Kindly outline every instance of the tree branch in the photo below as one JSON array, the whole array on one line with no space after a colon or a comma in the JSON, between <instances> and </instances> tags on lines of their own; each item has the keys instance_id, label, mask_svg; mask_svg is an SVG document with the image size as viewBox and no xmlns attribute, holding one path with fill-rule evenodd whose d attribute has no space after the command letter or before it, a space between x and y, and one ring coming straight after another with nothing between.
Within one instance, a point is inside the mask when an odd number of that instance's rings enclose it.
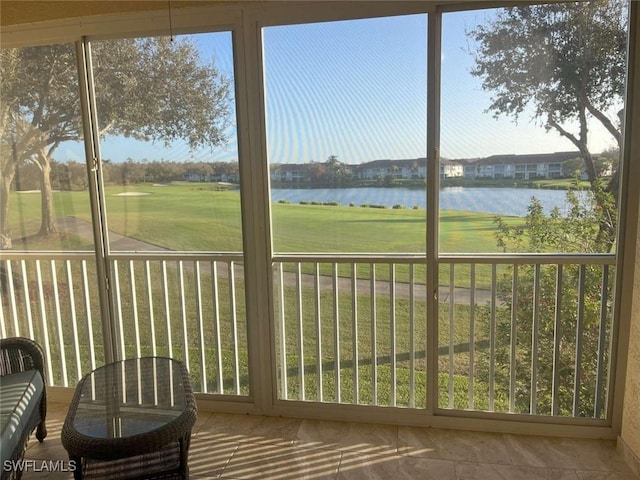
<instances>
[{"instance_id":1,"label":"tree branch","mask_svg":"<svg viewBox=\"0 0 640 480\"><path fill-rule=\"evenodd\" d=\"M555 129L563 136L571 141L579 150L582 154L585 161L585 166L590 182L594 181L596 177L595 167L593 163L591 155L586 144L578 139L571 133L566 130L558 123L549 116L547 120L547 124Z\"/></svg>"},{"instance_id":2,"label":"tree branch","mask_svg":"<svg viewBox=\"0 0 640 480\"><path fill-rule=\"evenodd\" d=\"M107 133L113 126L114 125L114 121L111 121L103 128L98 131L100 137Z\"/></svg>"},{"instance_id":3,"label":"tree branch","mask_svg":"<svg viewBox=\"0 0 640 480\"><path fill-rule=\"evenodd\" d=\"M561 125L551 118L549 117L547 121L548 125L554 128L559 132L561 136L563 136L568 139L582 152L583 152L585 148L582 142L576 138L573 134L564 129Z\"/></svg>"},{"instance_id":4,"label":"tree branch","mask_svg":"<svg viewBox=\"0 0 640 480\"><path fill-rule=\"evenodd\" d=\"M593 106L589 99L585 97L584 102L587 109L596 119L600 121L610 134L613 136L617 143L619 148L622 148L622 136L620 131L616 128L608 117L602 112Z\"/></svg>"}]
</instances>

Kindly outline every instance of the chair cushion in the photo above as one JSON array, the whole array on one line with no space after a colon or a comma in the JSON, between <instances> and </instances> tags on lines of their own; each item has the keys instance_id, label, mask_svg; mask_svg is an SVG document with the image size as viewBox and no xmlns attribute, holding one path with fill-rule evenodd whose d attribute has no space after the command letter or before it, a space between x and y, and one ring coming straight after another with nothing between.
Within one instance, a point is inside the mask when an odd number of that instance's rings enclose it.
<instances>
[{"instance_id":1,"label":"chair cushion","mask_svg":"<svg viewBox=\"0 0 640 480\"><path fill-rule=\"evenodd\" d=\"M11 458L16 447L29 432L25 432L29 424L34 424L30 420L33 415L39 416L39 412L35 411L39 404L39 400L44 390L43 378L38 370L28 370L26 371L0 376L0 425L2 429L0 440L0 445L2 465Z\"/></svg>"}]
</instances>

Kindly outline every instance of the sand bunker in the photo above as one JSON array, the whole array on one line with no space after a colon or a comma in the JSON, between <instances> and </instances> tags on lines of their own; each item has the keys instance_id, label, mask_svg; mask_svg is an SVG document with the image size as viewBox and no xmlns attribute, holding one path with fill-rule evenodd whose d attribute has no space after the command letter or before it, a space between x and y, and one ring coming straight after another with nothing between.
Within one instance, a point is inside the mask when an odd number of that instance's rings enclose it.
<instances>
[{"instance_id":1,"label":"sand bunker","mask_svg":"<svg viewBox=\"0 0 640 480\"><path fill-rule=\"evenodd\" d=\"M116 194L113 196L138 196L149 195L152 193L144 192L123 192L121 193Z\"/></svg>"}]
</instances>

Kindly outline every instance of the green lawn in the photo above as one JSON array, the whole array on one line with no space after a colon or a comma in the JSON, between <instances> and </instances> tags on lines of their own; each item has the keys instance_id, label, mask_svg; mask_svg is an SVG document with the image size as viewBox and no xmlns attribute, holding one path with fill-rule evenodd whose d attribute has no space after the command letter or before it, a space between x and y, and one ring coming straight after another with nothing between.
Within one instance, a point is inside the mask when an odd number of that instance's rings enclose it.
<instances>
[{"instance_id":1,"label":"green lawn","mask_svg":"<svg viewBox=\"0 0 640 480\"><path fill-rule=\"evenodd\" d=\"M109 230L174 250L197 251L242 251L242 232L239 193L232 191L215 191L211 184L190 184L164 186L140 185L128 187L106 187L105 195ZM273 221L274 251L280 253L303 252L348 253L418 253L426 251L426 211L422 209L378 209L354 207L283 204L277 203L272 205ZM493 222L494 215L456 211L442 211L440 217L440 250L444 252L497 252ZM10 223L13 239L34 235L38 231L40 214L39 193L13 193L10 198ZM87 192L55 192L54 197L56 216L74 216L90 221L90 211ZM76 248L85 241L64 236L60 239L63 250ZM143 196L117 196L126 191L151 193ZM27 248L41 248L36 245L27 245Z\"/></svg>"},{"instance_id":2,"label":"green lawn","mask_svg":"<svg viewBox=\"0 0 640 480\"><path fill-rule=\"evenodd\" d=\"M175 250L216 251L242 251L239 196L237 192L212 190L210 185L184 184L161 187L141 184L131 188L109 187L105 191L109 230ZM278 252L314 252L337 253L357 252L386 253L425 252L425 210L273 204L274 249ZM453 332L448 331L448 309L443 307L440 312L441 358L439 381L441 385L440 405L446 406L448 375L448 334L453 335L455 346L463 346L455 354L454 403L464 409L467 401L469 357L469 307L456 306L456 326ZM454 252L496 252L491 215L454 211L443 211L440 225L442 250ZM64 234L46 241L31 238L39 226L39 194L12 193L10 222L14 238L28 237L30 249L91 249L91 241ZM221 319L222 351L216 351L213 324L208 320L205 326L205 355L209 364L207 374L209 389L215 391L218 355L222 357L226 393L231 393L233 372L228 301L221 301ZM388 296L378 296L377 352L379 404L390 404L390 357L392 340L389 321L390 302ZM405 358L409 348L408 299L397 299L395 303L398 403L405 406L410 401L407 383L412 368ZM371 300L368 295L358 295L360 397L365 404L371 396ZM349 295L340 294L342 402L353 401L353 379L354 358L350 330L352 310ZM317 388L316 362L311 354L315 348L314 291L305 287L303 291L306 398L313 399ZM296 295L292 287L287 287L285 295L288 391L289 398L299 398L297 362ZM415 303L416 332L416 405L423 405L425 396L425 364L426 310L424 300ZM56 192L54 196L56 216L73 216L90 220L87 192ZM240 280L237 285L239 329L238 333L240 389L248 394L248 360L244 311L244 288ZM192 299L186 302L192 374L197 389L202 389L198 359L200 355L196 306ZM323 363L335 361L331 356L333 332L332 294L323 290L321 301L324 346ZM183 343L179 288L170 289L173 355L181 356ZM153 283L152 290L156 310L158 354L168 354L161 302L164 294L160 283ZM144 293L138 293L138 314L142 336L142 354L149 354L151 321ZM121 279L122 309L125 318L132 318L130 291L125 271ZM326 402L335 395L332 369L322 375ZM475 386L479 408L486 408L486 383L476 377ZM127 355L135 354L133 323L124 326ZM56 339L55 308L49 302L47 315L51 336ZM211 319L213 306L209 295L205 293L201 307L205 319ZM145 276L140 268L135 275L138 288L144 289ZM399 282L407 279L407 268L399 265L396 272ZM144 196L117 196L126 190L152 193ZM94 311L94 334L100 335L99 312ZM63 335L67 343L72 339L70 326L65 322ZM193 292L195 287L192 275L188 274L186 292ZM424 282L424 266L416 272L416 282ZM388 279L388 272L381 266L377 272L379 279ZM38 310L34 308L36 331L42 323ZM460 266L456 279L468 278L468 273ZM169 272L169 282L177 283L174 266ZM158 264L152 264L152 278L159 278ZM369 278L366 266L357 272L360 278ZM74 362L70 343L66 353L69 364ZM228 290L228 282L222 280L219 285L223 292ZM485 338L478 334L476 342L486 346ZM62 303L62 315L68 318L67 305ZM442 271L442 282L448 281L448 271ZM340 272L346 274L351 267L346 264ZM210 275L204 274L203 282L211 282ZM332 266L323 264L323 273ZM59 271L58 278L64 278L64 271Z\"/></svg>"}]
</instances>

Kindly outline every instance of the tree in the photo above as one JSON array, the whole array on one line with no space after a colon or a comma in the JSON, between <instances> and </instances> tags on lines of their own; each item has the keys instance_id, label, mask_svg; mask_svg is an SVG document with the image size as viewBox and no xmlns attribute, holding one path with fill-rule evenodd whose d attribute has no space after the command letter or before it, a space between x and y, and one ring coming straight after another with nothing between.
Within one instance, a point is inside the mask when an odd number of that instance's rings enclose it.
<instances>
[{"instance_id":1,"label":"tree","mask_svg":"<svg viewBox=\"0 0 640 480\"><path fill-rule=\"evenodd\" d=\"M99 42L92 45L99 132L101 136L118 135L145 140L163 141L167 144L178 139L186 141L190 148L223 145L226 141L226 129L229 124L231 92L230 81L218 71L213 60L209 65L203 62L194 43L185 38L172 41L167 38L146 38ZM36 165L40 173L41 205L42 211L39 235L48 235L57 231L52 207L51 172L53 154L62 142L82 140L83 134L75 53L73 45L49 45L19 49L3 50L0 64L3 86L0 94L0 139L2 143L0 197L0 233L7 235L8 192L18 165L28 161Z\"/></svg>"},{"instance_id":2,"label":"tree","mask_svg":"<svg viewBox=\"0 0 640 480\"><path fill-rule=\"evenodd\" d=\"M588 2L564 3L513 7L500 10L493 19L468 33L476 45L474 53L475 66L470 73L481 78L483 89L492 92L490 110L496 116L506 116L517 120L523 113L531 111L534 120L548 130L554 130L571 142L580 152L589 181L593 184L598 180L598 174L593 154L589 149L589 119L599 122L613 138L619 150L622 144L621 121L625 83L627 28L627 3L622 0L596 0ZM615 240L614 212L605 212L609 217L601 226L598 240L611 248ZM609 203L607 197L618 198L618 172L616 171L605 189L597 189L603 196L599 201L600 205Z\"/></svg>"},{"instance_id":3,"label":"tree","mask_svg":"<svg viewBox=\"0 0 640 480\"><path fill-rule=\"evenodd\" d=\"M346 165L340 161L336 155L330 155L325 163L326 167L326 182L333 185L338 184L342 185L349 180L351 175Z\"/></svg>"},{"instance_id":4,"label":"tree","mask_svg":"<svg viewBox=\"0 0 640 480\"><path fill-rule=\"evenodd\" d=\"M493 19L469 33L475 43L473 75L482 78L482 87L493 95L489 109L496 117L507 116L517 121L521 115L530 113L534 121L548 130L554 130L571 142L580 153L581 164L568 164L567 168L585 171L591 186L587 191L569 191L567 195L568 212L564 214L557 209L546 215L539 201L533 198L522 226L512 226L500 218L496 219L497 244L505 251L544 253L555 252L605 253L614 248L617 218L618 175L616 153L622 144L621 124L626 64L627 22L627 4L621 0L596 0L587 2L512 7L500 10ZM571 415L601 417L604 412L593 402L594 397L605 395L605 382L597 383L600 331L609 336L613 276L596 266L558 265L549 264L535 267L523 265L506 268L497 285L498 303L495 308L496 342L495 378L499 395L508 396L511 374L515 373L514 400L516 412L530 413L531 388L535 388L537 413L550 414ZM594 121L600 123L614 140L616 147L597 158L589 149L589 124ZM532 360L535 353L537 361L537 383L532 386ZM483 326L490 328L492 312L484 308ZM580 370L575 368L578 335L581 342ZM614 170L608 180L601 176L610 166ZM574 380L578 386L574 405ZM485 365L482 375L490 377ZM558 297L559 281L563 293ZM518 281L514 286L515 269Z\"/></svg>"},{"instance_id":5,"label":"tree","mask_svg":"<svg viewBox=\"0 0 640 480\"><path fill-rule=\"evenodd\" d=\"M602 327L608 336L611 318L612 288L613 275L604 276L600 266L564 265L561 271L553 263L535 267L528 265L518 265L518 280L515 293L513 287L514 267L508 268L498 280L497 291L498 302L495 308L496 336L496 364L495 377L497 394L508 398L511 368L515 368L515 405L517 413L531 413L532 361L534 354L537 360L536 411L540 414L553 414L554 363L558 372L557 395L558 414L568 416L574 415L574 380L578 374L577 415L600 418L604 411L599 409L593 401L596 396L604 397L606 386L597 382L600 333ZM544 213L541 203L533 198L523 225L513 226L499 217L495 219L497 244L506 251L536 253L581 251L587 253L602 253L607 247L598 242L599 227L605 209L599 206L596 200L599 194L590 189L585 191L571 190L567 193L568 213L564 215L556 208L548 215ZM489 308L480 309L481 323L488 330L492 313ZM580 370L575 369L578 332L581 344ZM561 273L562 292L558 303L558 277ZM488 380L488 364L478 370ZM511 357L511 342L516 345L515 358ZM533 318L537 318L537 330L533 336ZM535 336L537 347L533 352L532 340ZM555 320L558 315L561 321L557 326ZM515 329L516 338L510 338ZM601 184L596 183L596 188L602 188ZM576 328L580 320L581 328Z\"/></svg>"},{"instance_id":6,"label":"tree","mask_svg":"<svg viewBox=\"0 0 640 480\"><path fill-rule=\"evenodd\" d=\"M327 172L327 166L325 163L312 161L308 166L308 170L309 180L312 184L317 185L323 184L326 180Z\"/></svg>"}]
</instances>

